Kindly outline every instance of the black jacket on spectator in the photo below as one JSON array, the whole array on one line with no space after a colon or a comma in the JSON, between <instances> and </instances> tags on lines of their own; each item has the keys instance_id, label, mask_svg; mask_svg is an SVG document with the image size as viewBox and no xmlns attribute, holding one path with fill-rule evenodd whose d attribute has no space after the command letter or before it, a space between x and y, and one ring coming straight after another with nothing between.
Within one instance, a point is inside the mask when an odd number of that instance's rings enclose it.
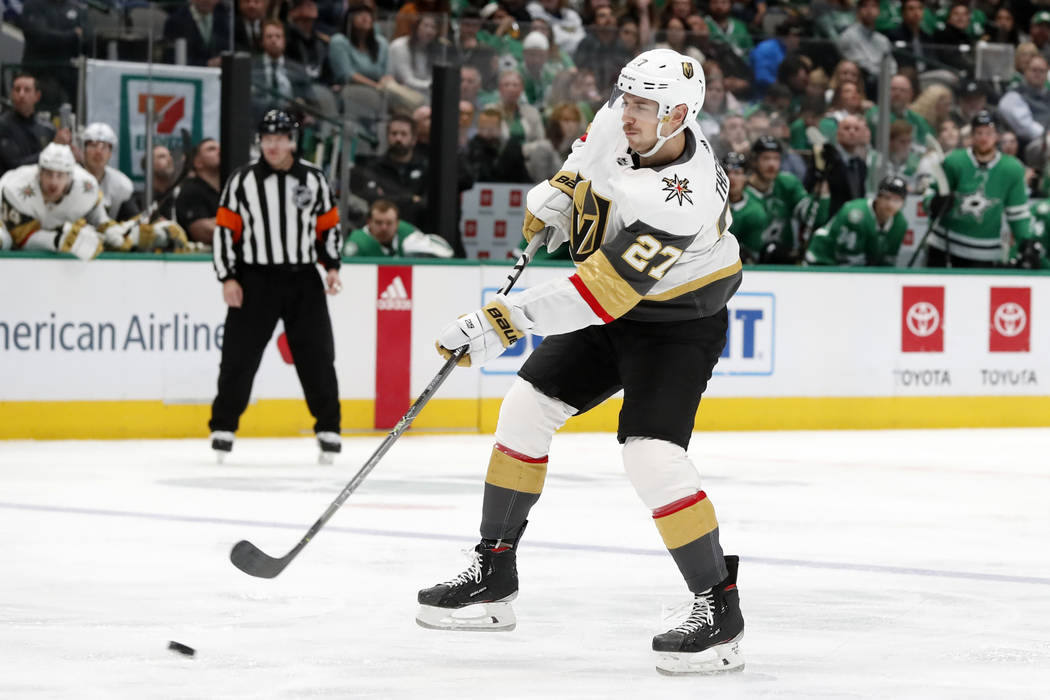
<instances>
[{"instance_id":1,"label":"black jacket on spectator","mask_svg":"<svg viewBox=\"0 0 1050 700\"><path fill-rule=\"evenodd\" d=\"M465 160L475 182L501 182L520 183L533 182L527 170L520 140L514 136L501 145L499 141L485 139L476 135L467 142Z\"/></svg>"},{"instance_id":2,"label":"black jacket on spectator","mask_svg":"<svg viewBox=\"0 0 1050 700\"><path fill-rule=\"evenodd\" d=\"M206 181L196 176L192 176L183 181L175 198L175 211L177 223L188 231L192 223L200 219L215 218L218 209L220 198L220 192L216 190Z\"/></svg>"},{"instance_id":3,"label":"black jacket on spectator","mask_svg":"<svg viewBox=\"0 0 1050 700\"><path fill-rule=\"evenodd\" d=\"M235 16L234 37L234 46L236 51L242 51L255 55L262 52L261 42L262 40L262 23L266 20L258 20L258 26L253 29L251 35L249 35L249 22L238 15Z\"/></svg>"},{"instance_id":4,"label":"black jacket on spectator","mask_svg":"<svg viewBox=\"0 0 1050 700\"><path fill-rule=\"evenodd\" d=\"M22 16L22 28L25 42L22 62L27 70L35 74L43 95L41 108L52 109L64 102L75 104L77 74L76 69L68 60L83 54L90 54L93 40L90 18L84 4L70 0L26 0ZM81 34L75 32L79 27Z\"/></svg>"},{"instance_id":5,"label":"black jacket on spectator","mask_svg":"<svg viewBox=\"0 0 1050 700\"><path fill-rule=\"evenodd\" d=\"M218 4L213 11L210 41L205 42L191 13L189 5L185 4L172 11L164 25L164 37L167 41L185 37L187 41L187 65L205 66L209 59L216 57L229 49L229 8L222 4ZM166 60L172 61L174 57L174 49L169 49L166 53Z\"/></svg>"},{"instance_id":6,"label":"black jacket on spectator","mask_svg":"<svg viewBox=\"0 0 1050 700\"><path fill-rule=\"evenodd\" d=\"M893 55L899 67L916 67L920 70L926 70L929 58L936 58L931 52L928 45L934 40L932 36L920 30L915 34L905 25L901 24L900 26L884 33L890 40L893 46ZM919 63L925 64L920 68ZM897 45L903 43L903 47Z\"/></svg>"},{"instance_id":7,"label":"black jacket on spectator","mask_svg":"<svg viewBox=\"0 0 1050 700\"><path fill-rule=\"evenodd\" d=\"M39 120L35 114L26 119L12 109L0 115L0 173L25 165L36 163L40 152L55 137L55 130L48 124Z\"/></svg>"},{"instance_id":8,"label":"black jacket on spectator","mask_svg":"<svg viewBox=\"0 0 1050 700\"><path fill-rule=\"evenodd\" d=\"M968 33L950 25L947 25L933 36L933 41L937 48L937 57L940 62L952 68L965 72L971 78L974 73L974 60L973 51L960 51L959 47L963 45L972 46L973 41Z\"/></svg>"},{"instance_id":9,"label":"black jacket on spectator","mask_svg":"<svg viewBox=\"0 0 1050 700\"><path fill-rule=\"evenodd\" d=\"M396 204L401 218L421 228L427 229L426 212L427 161L414 156L408 163L394 162L386 154L364 164L357 163L351 172L351 191L371 203L378 199L388 199Z\"/></svg>"},{"instance_id":10,"label":"black jacket on spectator","mask_svg":"<svg viewBox=\"0 0 1050 700\"><path fill-rule=\"evenodd\" d=\"M866 196L867 165L864 158L859 156L849 156L835 144L825 144L823 153L826 177L829 187L830 204L829 209L829 218L834 216L846 202ZM807 182L807 190L812 191L814 182ZM815 173L811 171L810 181L815 177Z\"/></svg>"},{"instance_id":11,"label":"black jacket on spectator","mask_svg":"<svg viewBox=\"0 0 1050 700\"><path fill-rule=\"evenodd\" d=\"M325 84L330 84L334 82L327 62L328 46L321 38L316 29L309 35L305 35L294 25L286 22L285 27L286 40L285 57L301 65L312 80L320 80Z\"/></svg>"}]
</instances>

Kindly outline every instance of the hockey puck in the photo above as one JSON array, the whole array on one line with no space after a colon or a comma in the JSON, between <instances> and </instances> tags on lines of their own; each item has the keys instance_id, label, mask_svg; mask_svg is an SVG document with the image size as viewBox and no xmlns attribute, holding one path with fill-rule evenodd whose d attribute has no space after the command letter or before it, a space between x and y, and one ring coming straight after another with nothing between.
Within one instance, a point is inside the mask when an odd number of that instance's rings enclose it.
<instances>
[{"instance_id":1,"label":"hockey puck","mask_svg":"<svg viewBox=\"0 0 1050 700\"><path fill-rule=\"evenodd\" d=\"M196 652L193 648L179 642L169 640L168 649L189 657L193 657Z\"/></svg>"}]
</instances>

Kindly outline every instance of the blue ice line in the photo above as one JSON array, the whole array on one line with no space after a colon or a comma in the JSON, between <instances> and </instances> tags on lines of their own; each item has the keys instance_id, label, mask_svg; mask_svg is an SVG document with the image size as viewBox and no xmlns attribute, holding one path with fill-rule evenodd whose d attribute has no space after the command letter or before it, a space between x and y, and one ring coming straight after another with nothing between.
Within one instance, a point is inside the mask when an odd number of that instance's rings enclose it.
<instances>
[{"instance_id":1,"label":"blue ice line","mask_svg":"<svg viewBox=\"0 0 1050 700\"><path fill-rule=\"evenodd\" d=\"M746 556L741 556L741 560L751 563L778 566L921 576L956 579L1044 585L1050 586L1050 578L963 571L942 570L869 564ZM307 527L301 523L287 523L214 517L140 512L76 507L27 504L0 501L0 508L13 510L132 518L172 522L244 526L305 531ZM667 557L667 550L530 540L529 548L653 556ZM398 531L328 525L326 531L369 536L475 543L476 538L434 533Z\"/></svg>"}]
</instances>

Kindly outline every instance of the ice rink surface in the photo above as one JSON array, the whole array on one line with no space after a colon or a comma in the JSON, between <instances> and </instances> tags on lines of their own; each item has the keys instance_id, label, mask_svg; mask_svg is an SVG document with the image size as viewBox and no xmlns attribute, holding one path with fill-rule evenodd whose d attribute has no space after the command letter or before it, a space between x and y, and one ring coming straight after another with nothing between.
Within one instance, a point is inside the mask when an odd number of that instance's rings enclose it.
<instances>
[{"instance_id":1,"label":"ice rink surface","mask_svg":"<svg viewBox=\"0 0 1050 700\"><path fill-rule=\"evenodd\" d=\"M742 555L739 584L745 620L745 672L721 677L663 677L654 671L649 638L662 629L661 611L689 598L648 514L621 472L618 446L612 435L565 434L555 437L546 487L519 552L518 630L508 633L434 632L414 624L416 589L453 577L469 563L461 551L474 545L491 436L404 436L325 529L277 580L253 580L228 563L230 545L245 537L275 556L290 549L380 442L377 436L349 438L335 467L317 467L312 439L240 440L227 464L216 467L204 440L119 442L0 442L0 698L710 698L975 698L1047 698L1050 687L1050 430L960 431L777 433L696 433L690 449L719 517L725 551ZM194 659L166 650L170 639L198 649Z\"/></svg>"}]
</instances>

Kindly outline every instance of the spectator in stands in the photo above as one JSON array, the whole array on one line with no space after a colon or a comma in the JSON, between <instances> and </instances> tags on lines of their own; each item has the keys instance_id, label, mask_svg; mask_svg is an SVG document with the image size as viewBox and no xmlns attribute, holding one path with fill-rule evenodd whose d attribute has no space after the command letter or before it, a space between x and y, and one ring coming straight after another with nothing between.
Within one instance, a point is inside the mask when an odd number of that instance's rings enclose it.
<instances>
[{"instance_id":1,"label":"spectator in stands","mask_svg":"<svg viewBox=\"0 0 1050 700\"><path fill-rule=\"evenodd\" d=\"M424 233L410 223L399 219L397 206L389 200L380 199L371 204L367 221L363 227L352 231L347 237L342 250L343 255L349 257L424 257L449 258L453 256L453 250L449 243L439 236Z\"/></svg>"},{"instance_id":2,"label":"spectator in stands","mask_svg":"<svg viewBox=\"0 0 1050 700\"><path fill-rule=\"evenodd\" d=\"M922 0L904 0L901 15L901 25L884 32L895 48L894 56L900 68L914 68L918 73L926 70L929 51L924 45L932 43L933 37L922 29L925 6Z\"/></svg>"},{"instance_id":3,"label":"spectator in stands","mask_svg":"<svg viewBox=\"0 0 1050 700\"><path fill-rule=\"evenodd\" d=\"M426 188L427 162L418 158L414 148L416 142L415 123L410 117L394 114L387 125L387 151L378 158L366 164L356 167L352 171L352 191L370 202L380 199L388 199L396 203L403 218L418 225L425 221L426 211Z\"/></svg>"},{"instance_id":4,"label":"spectator in stands","mask_svg":"<svg viewBox=\"0 0 1050 700\"><path fill-rule=\"evenodd\" d=\"M838 125L847 115L860 116L864 115L862 93L859 84L850 82L843 82L835 90L830 109L820 121L818 127L828 140L834 140L838 130Z\"/></svg>"},{"instance_id":5,"label":"spectator in stands","mask_svg":"<svg viewBox=\"0 0 1050 700\"><path fill-rule=\"evenodd\" d=\"M235 50L249 53L253 55L262 53L263 29L263 23L266 18L266 0L237 0L237 6L236 21L234 29L234 42Z\"/></svg>"},{"instance_id":6,"label":"spectator in stands","mask_svg":"<svg viewBox=\"0 0 1050 700\"><path fill-rule=\"evenodd\" d=\"M482 79L480 71L474 66L470 65L463 65L460 70L460 98L469 102L473 105L476 111L484 102L485 104L498 100L496 93L486 93L482 92Z\"/></svg>"},{"instance_id":7,"label":"spectator in stands","mask_svg":"<svg viewBox=\"0 0 1050 700\"><path fill-rule=\"evenodd\" d=\"M790 90L791 111L797 111L798 104L807 91L812 63L810 59L800 53L796 52L786 56L778 68L778 83Z\"/></svg>"},{"instance_id":8,"label":"spectator in stands","mask_svg":"<svg viewBox=\"0 0 1050 700\"><path fill-rule=\"evenodd\" d=\"M467 143L476 131L474 123L475 119L476 109L475 105L470 101L461 99L459 103L458 140L458 148L461 150L465 149Z\"/></svg>"},{"instance_id":9,"label":"spectator in stands","mask_svg":"<svg viewBox=\"0 0 1050 700\"><path fill-rule=\"evenodd\" d=\"M970 47L973 42L970 32L971 14L969 0L953 0L945 21L944 27L934 34L933 41L938 46L937 53L939 60L944 64L964 73L969 77L973 76L974 66L972 51L959 49L963 46Z\"/></svg>"},{"instance_id":10,"label":"spectator in stands","mask_svg":"<svg viewBox=\"0 0 1050 700\"><path fill-rule=\"evenodd\" d=\"M500 73L498 89L499 99L495 106L501 113L503 122L508 136L518 138L523 144L542 138L543 134L543 123L541 115L537 109L523 100L524 82L520 74L515 70L505 70Z\"/></svg>"},{"instance_id":11,"label":"spectator in stands","mask_svg":"<svg viewBox=\"0 0 1050 700\"><path fill-rule=\"evenodd\" d=\"M436 17L441 14L447 14L450 9L450 3L446 0L411 0L402 4L396 15L393 35L395 39L404 36L410 36L418 25L419 19L424 16Z\"/></svg>"},{"instance_id":12,"label":"spectator in stands","mask_svg":"<svg viewBox=\"0 0 1050 700\"><path fill-rule=\"evenodd\" d=\"M557 71L574 68L575 66L570 53L563 50L554 42L552 29L545 20L538 18L534 18L531 23L530 29L530 33L535 32L542 34L548 41L548 54L545 61L555 67Z\"/></svg>"},{"instance_id":13,"label":"spectator in stands","mask_svg":"<svg viewBox=\"0 0 1050 700\"><path fill-rule=\"evenodd\" d=\"M85 128L83 134L84 148L82 166L98 180L103 197L103 203L110 218L119 221L125 221L139 214L138 204L135 200L133 183L124 173L108 165L117 141L116 134L109 125L101 122L94 122Z\"/></svg>"},{"instance_id":14,"label":"spectator in stands","mask_svg":"<svg viewBox=\"0 0 1050 700\"><path fill-rule=\"evenodd\" d=\"M835 66L824 93L825 100L830 103L833 99L835 90L843 83L847 82L851 82L859 86L864 84L861 71L858 65L852 61L844 59L838 62Z\"/></svg>"},{"instance_id":15,"label":"spectator in stands","mask_svg":"<svg viewBox=\"0 0 1050 700\"><path fill-rule=\"evenodd\" d=\"M889 136L889 153L887 175L896 175L905 180L911 191L915 191L916 179L920 159L925 150L917 147L914 138L915 124L904 119L896 119L891 124Z\"/></svg>"},{"instance_id":16,"label":"spectator in stands","mask_svg":"<svg viewBox=\"0 0 1050 700\"><path fill-rule=\"evenodd\" d=\"M1040 55L1030 59L1024 74L1025 82L1008 91L999 102L998 109L1009 128L1017 135L1022 150L1031 142L1039 139L1043 136L1050 121L1050 90L1047 85L1048 62Z\"/></svg>"},{"instance_id":17,"label":"spectator in stands","mask_svg":"<svg viewBox=\"0 0 1050 700\"><path fill-rule=\"evenodd\" d=\"M714 78L708 76L706 94L702 110L698 116L704 134L711 140L716 139L720 134L722 121L728 113L739 111L740 105L735 96L727 92L721 74L716 74Z\"/></svg>"},{"instance_id":18,"label":"spectator in stands","mask_svg":"<svg viewBox=\"0 0 1050 700\"><path fill-rule=\"evenodd\" d=\"M735 48L742 55L750 51L755 46L745 23L731 15L732 4L731 0L710 0L708 7L710 13L704 18L713 40L724 42Z\"/></svg>"},{"instance_id":19,"label":"spectator in stands","mask_svg":"<svg viewBox=\"0 0 1050 700\"><path fill-rule=\"evenodd\" d=\"M574 53L585 35L582 21L579 14L571 8L567 0L535 0L527 5L527 10L533 19L542 19L551 27L554 43L564 52L570 55Z\"/></svg>"},{"instance_id":20,"label":"spectator in stands","mask_svg":"<svg viewBox=\"0 0 1050 700\"><path fill-rule=\"evenodd\" d=\"M862 116L848 115L839 120L835 143L825 146L824 157L826 165L830 199L829 216L834 216L846 202L865 196L869 174L868 161L870 135Z\"/></svg>"},{"instance_id":21,"label":"spectator in stands","mask_svg":"<svg viewBox=\"0 0 1050 700\"><path fill-rule=\"evenodd\" d=\"M1031 42L1045 59L1050 60L1050 11L1042 10L1032 16L1029 27L1029 37Z\"/></svg>"},{"instance_id":22,"label":"spectator in stands","mask_svg":"<svg viewBox=\"0 0 1050 700\"><path fill-rule=\"evenodd\" d=\"M331 72L328 67L328 57L329 51L328 40L319 33L316 27L319 11L315 0L291 0L287 15L285 56L303 67L311 80L326 85L332 83Z\"/></svg>"},{"instance_id":23,"label":"spectator in stands","mask_svg":"<svg viewBox=\"0 0 1050 700\"><path fill-rule=\"evenodd\" d=\"M54 108L63 103L75 104L77 95L77 70L71 63L71 59L89 52L93 44L92 23L85 5L75 0L26 0L23 7L21 27L24 39L22 63L26 69L35 71L40 78L40 86L46 108Z\"/></svg>"},{"instance_id":24,"label":"spectator in stands","mask_svg":"<svg viewBox=\"0 0 1050 700\"><path fill-rule=\"evenodd\" d=\"M456 45L460 58L462 69L470 67L476 70L479 76L478 90L485 89L492 90L495 86L499 60L498 50L488 43L481 41L480 36L482 25L481 15L475 7L468 6L460 14L457 26L458 31Z\"/></svg>"},{"instance_id":25,"label":"spectator in stands","mask_svg":"<svg viewBox=\"0 0 1050 700\"><path fill-rule=\"evenodd\" d=\"M385 37L376 30L374 10L369 4L357 3L351 5L346 11L343 24L343 33L336 34L331 38L329 46L329 63L335 81L339 83L368 86L382 92L387 84L393 80L388 71L388 43Z\"/></svg>"},{"instance_id":26,"label":"spectator in stands","mask_svg":"<svg viewBox=\"0 0 1050 700\"><path fill-rule=\"evenodd\" d=\"M643 44L641 43L639 26L636 18L630 14L625 14L620 16L617 21L618 31L618 42L628 56L632 58L636 56L641 52Z\"/></svg>"},{"instance_id":27,"label":"spectator in stands","mask_svg":"<svg viewBox=\"0 0 1050 700\"><path fill-rule=\"evenodd\" d=\"M911 109L926 121L932 131L938 131L942 122L949 118L953 102L952 93L948 87L935 83L926 87L912 105Z\"/></svg>"},{"instance_id":28,"label":"spectator in stands","mask_svg":"<svg viewBox=\"0 0 1050 700\"><path fill-rule=\"evenodd\" d=\"M817 127L827 108L822 95L808 95L801 100L798 116L790 125L790 140L792 149L803 151L813 149L806 132L809 127Z\"/></svg>"},{"instance_id":29,"label":"spectator in stands","mask_svg":"<svg viewBox=\"0 0 1050 700\"><path fill-rule=\"evenodd\" d=\"M611 6L602 6L595 9L594 22L587 35L579 44L573 57L576 65L593 70L599 89L605 91L613 86L621 68L631 58L619 43L617 35L617 21Z\"/></svg>"},{"instance_id":30,"label":"spectator in stands","mask_svg":"<svg viewBox=\"0 0 1050 700\"><path fill-rule=\"evenodd\" d=\"M665 17L660 26L660 30L657 36L658 41L653 48L668 48L695 59L702 64L704 61L704 57L700 50L686 43L687 35L685 21L672 14Z\"/></svg>"},{"instance_id":31,"label":"spectator in stands","mask_svg":"<svg viewBox=\"0 0 1050 700\"><path fill-rule=\"evenodd\" d=\"M914 92L911 80L903 74L897 74L890 79L890 120L904 120L913 125L913 134L914 142L925 149L926 137L932 133L927 121L909 108L914 98ZM873 138L877 129L878 107L873 106L864 114Z\"/></svg>"},{"instance_id":32,"label":"spectator in stands","mask_svg":"<svg viewBox=\"0 0 1050 700\"><path fill-rule=\"evenodd\" d=\"M524 92L525 98L529 104L539 109L543 108L546 104L546 100L555 78L562 66L555 64L549 63L548 58L550 45L546 36L539 32L532 31L525 38L523 42L523 56L522 71L524 79Z\"/></svg>"},{"instance_id":33,"label":"spectator in stands","mask_svg":"<svg viewBox=\"0 0 1050 700\"><path fill-rule=\"evenodd\" d=\"M493 49L497 57L490 74L483 70L484 85L485 89L494 89L499 71L510 67L512 62L520 62L522 49L521 42L522 35L520 26L515 18L509 14L503 4L493 1L482 7L479 13L483 21L482 28L477 33L477 40Z\"/></svg>"},{"instance_id":34,"label":"spectator in stands","mask_svg":"<svg viewBox=\"0 0 1050 700\"><path fill-rule=\"evenodd\" d=\"M13 80L10 95L13 108L0 115L0 174L20 166L37 163L40 151L53 140L68 144L70 139L69 129L65 129L63 135L57 138L56 130L48 123L37 116L36 107L42 97L35 76L27 73L18 73Z\"/></svg>"},{"instance_id":35,"label":"spectator in stands","mask_svg":"<svg viewBox=\"0 0 1050 700\"><path fill-rule=\"evenodd\" d=\"M1013 10L1010 6L1004 4L995 9L993 20L991 24L987 26L988 32L987 42L995 43L1003 43L1015 46L1022 42L1022 34L1018 29Z\"/></svg>"},{"instance_id":36,"label":"spectator in stands","mask_svg":"<svg viewBox=\"0 0 1050 700\"><path fill-rule=\"evenodd\" d=\"M192 174L183 181L175 201L176 220L185 231L190 240L210 245L212 243L221 191L220 166L220 145L215 139L207 138L198 143L190 155L192 168Z\"/></svg>"},{"instance_id":37,"label":"spectator in stands","mask_svg":"<svg viewBox=\"0 0 1050 700\"><path fill-rule=\"evenodd\" d=\"M285 27L279 20L272 19L263 22L262 52L253 58L252 77L255 107L260 117L268 109L276 105L284 105L293 100L303 100L329 114L335 114L335 102L330 93L323 100L302 65L285 57Z\"/></svg>"},{"instance_id":38,"label":"spectator in stands","mask_svg":"<svg viewBox=\"0 0 1050 700\"><path fill-rule=\"evenodd\" d=\"M527 169L533 182L548 180L558 172L571 150L572 144L583 132L582 117L577 107L571 103L562 103L553 108L547 122L546 132L544 138L525 144L522 148Z\"/></svg>"},{"instance_id":39,"label":"spectator in stands","mask_svg":"<svg viewBox=\"0 0 1050 700\"><path fill-rule=\"evenodd\" d=\"M760 42L750 53L750 59L754 74L755 86L758 93L763 94L768 86L776 82L779 66L787 54L798 50L799 42L802 31L801 26L793 20L787 20L778 25L776 29L776 36Z\"/></svg>"},{"instance_id":40,"label":"spectator in stands","mask_svg":"<svg viewBox=\"0 0 1050 700\"><path fill-rule=\"evenodd\" d=\"M497 107L486 107L478 117L477 134L467 143L466 154L466 161L475 182L533 182L526 166L520 138L515 136L505 137L502 112Z\"/></svg>"},{"instance_id":41,"label":"spectator in stands","mask_svg":"<svg viewBox=\"0 0 1050 700\"><path fill-rule=\"evenodd\" d=\"M398 84L413 89L428 98L431 85L432 53L436 48L436 42L438 35L438 20L432 15L424 15L419 17L411 33L394 39L390 44L389 53L389 71Z\"/></svg>"},{"instance_id":42,"label":"spectator in stands","mask_svg":"<svg viewBox=\"0 0 1050 700\"><path fill-rule=\"evenodd\" d=\"M220 5L218 0L190 0L189 3L181 5L173 10L164 23L163 36L166 42L174 42L177 38L185 39L187 44L186 57L187 65L204 66L219 66L222 52L229 50L229 13L226 7ZM174 60L174 49L169 49L166 53L166 59L170 62Z\"/></svg>"},{"instance_id":43,"label":"spectator in stands","mask_svg":"<svg viewBox=\"0 0 1050 700\"><path fill-rule=\"evenodd\" d=\"M152 201L145 201L145 191L142 192L142 199L139 203L139 208L143 211L148 210L152 202L163 202L163 206L158 209L157 215L172 221L176 221L174 205L177 192L170 197L165 197L173 187L176 176L175 160L170 150L165 145L157 145L153 147L152 160L153 173L152 186ZM145 172L145 155L140 164Z\"/></svg>"},{"instance_id":44,"label":"spectator in stands","mask_svg":"<svg viewBox=\"0 0 1050 700\"><path fill-rule=\"evenodd\" d=\"M959 97L958 103L954 105L950 111L950 117L959 124L969 124L978 112L989 109L987 105L987 94L983 86L975 81L968 81L963 87Z\"/></svg>"},{"instance_id":45,"label":"spectator in stands","mask_svg":"<svg viewBox=\"0 0 1050 700\"><path fill-rule=\"evenodd\" d=\"M423 161L427 160L429 156L432 115L432 108L428 105L422 105L413 111L412 116L415 127L416 141L414 147L414 159L418 161Z\"/></svg>"},{"instance_id":46,"label":"spectator in stands","mask_svg":"<svg viewBox=\"0 0 1050 700\"><path fill-rule=\"evenodd\" d=\"M874 30L875 22L879 13L879 0L859 0L856 10L856 22L844 31L837 41L838 50L846 58L856 63L864 73L868 93L874 95L881 62L884 56L891 54L891 43L885 36ZM890 62L890 73L897 73L897 64L891 55Z\"/></svg>"}]
</instances>

